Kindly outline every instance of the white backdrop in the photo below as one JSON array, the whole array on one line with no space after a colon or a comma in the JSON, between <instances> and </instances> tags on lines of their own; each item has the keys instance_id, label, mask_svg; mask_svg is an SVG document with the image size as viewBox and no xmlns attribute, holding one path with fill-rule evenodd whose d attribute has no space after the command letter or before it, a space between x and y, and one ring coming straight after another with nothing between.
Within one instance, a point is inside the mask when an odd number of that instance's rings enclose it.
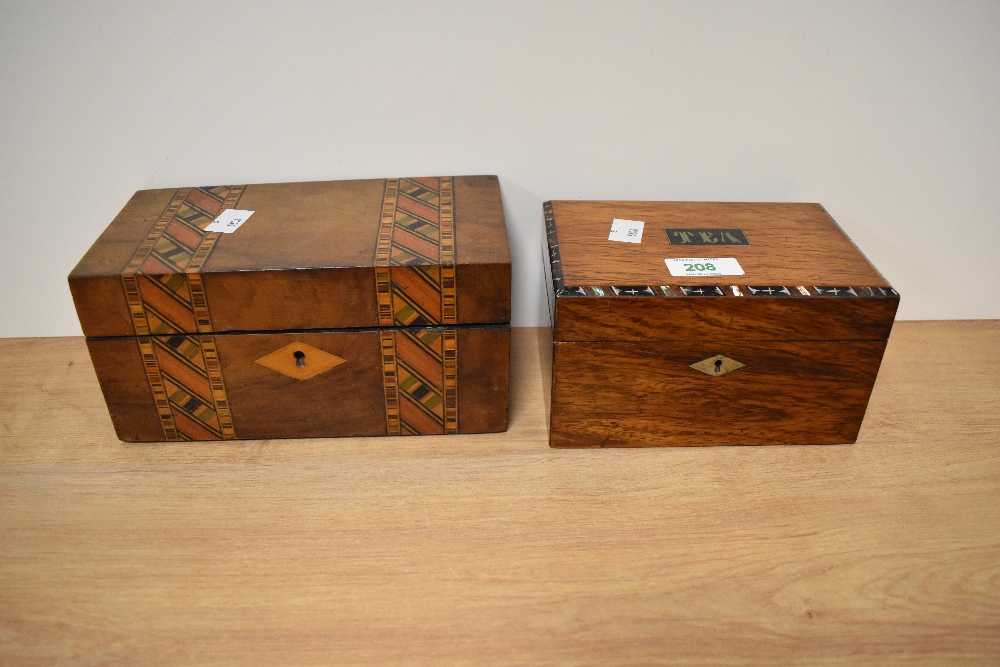
<instances>
[{"instance_id":1,"label":"white backdrop","mask_svg":"<svg viewBox=\"0 0 1000 667\"><path fill-rule=\"evenodd\" d=\"M554 198L813 201L822 203L902 295L901 318L1000 318L1000 2L980 2L490 2L255 2L63 3L3 2L0 15L0 336L79 335L65 275L135 190L152 187L417 175L496 173L501 178L515 267L515 325L539 325L543 320L540 258L543 200Z\"/></svg>"}]
</instances>

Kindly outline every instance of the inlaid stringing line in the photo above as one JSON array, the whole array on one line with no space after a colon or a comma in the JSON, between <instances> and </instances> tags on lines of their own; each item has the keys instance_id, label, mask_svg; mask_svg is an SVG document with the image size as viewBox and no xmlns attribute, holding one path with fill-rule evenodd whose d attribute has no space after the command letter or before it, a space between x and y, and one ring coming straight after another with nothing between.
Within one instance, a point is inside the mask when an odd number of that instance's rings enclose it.
<instances>
[{"instance_id":1,"label":"inlaid stringing line","mask_svg":"<svg viewBox=\"0 0 1000 667\"><path fill-rule=\"evenodd\" d=\"M139 336L137 340L142 361L163 432L166 441L176 441L180 439L177 430L170 404L159 368L152 341L148 336Z\"/></svg>"},{"instance_id":2,"label":"inlaid stringing line","mask_svg":"<svg viewBox=\"0 0 1000 667\"><path fill-rule=\"evenodd\" d=\"M227 440L236 438L232 416L224 383L216 343L214 336L201 336L201 349L207 372L214 402L222 433L222 439Z\"/></svg>"},{"instance_id":3,"label":"inlaid stringing line","mask_svg":"<svg viewBox=\"0 0 1000 667\"><path fill-rule=\"evenodd\" d=\"M554 214L551 202L543 202L543 208L544 218L546 226L547 242L549 257L551 276L554 286L555 291L558 293L560 289L564 287L563 273L561 266L557 236L554 218Z\"/></svg>"},{"instance_id":4,"label":"inlaid stringing line","mask_svg":"<svg viewBox=\"0 0 1000 667\"><path fill-rule=\"evenodd\" d=\"M380 338L386 412L387 435L400 435L400 414L398 388L398 379L396 363L395 336L394 331L380 331Z\"/></svg>"},{"instance_id":5,"label":"inlaid stringing line","mask_svg":"<svg viewBox=\"0 0 1000 667\"><path fill-rule=\"evenodd\" d=\"M455 324L457 320L457 292L455 258L455 232L453 182L452 177L441 177L440 182L440 224L439 239L440 247L442 315L441 323L446 324Z\"/></svg>"},{"instance_id":6,"label":"inlaid stringing line","mask_svg":"<svg viewBox=\"0 0 1000 667\"><path fill-rule=\"evenodd\" d=\"M458 433L458 360L457 353L458 331L454 329L446 329L443 333L443 378L444 400L444 418L445 434Z\"/></svg>"},{"instance_id":7,"label":"inlaid stringing line","mask_svg":"<svg viewBox=\"0 0 1000 667\"><path fill-rule=\"evenodd\" d=\"M392 238L399 187L399 178L394 179L387 179L384 193L382 210L376 248L375 265L377 306L380 326L393 326L392 296L389 263L392 244Z\"/></svg>"}]
</instances>

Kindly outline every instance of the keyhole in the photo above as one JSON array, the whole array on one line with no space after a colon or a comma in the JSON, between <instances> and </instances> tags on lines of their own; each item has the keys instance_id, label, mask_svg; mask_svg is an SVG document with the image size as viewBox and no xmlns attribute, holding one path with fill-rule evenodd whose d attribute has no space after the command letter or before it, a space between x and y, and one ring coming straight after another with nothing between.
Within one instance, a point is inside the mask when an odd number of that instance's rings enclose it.
<instances>
[{"instance_id":1,"label":"keyhole","mask_svg":"<svg viewBox=\"0 0 1000 667\"><path fill-rule=\"evenodd\" d=\"M715 364L715 373L720 373L722 369L723 361L724 360L719 359L714 362Z\"/></svg>"},{"instance_id":2,"label":"keyhole","mask_svg":"<svg viewBox=\"0 0 1000 667\"><path fill-rule=\"evenodd\" d=\"M305 353L301 351L296 351L292 354L296 360L296 366L300 368L304 368L306 364L305 361Z\"/></svg>"}]
</instances>

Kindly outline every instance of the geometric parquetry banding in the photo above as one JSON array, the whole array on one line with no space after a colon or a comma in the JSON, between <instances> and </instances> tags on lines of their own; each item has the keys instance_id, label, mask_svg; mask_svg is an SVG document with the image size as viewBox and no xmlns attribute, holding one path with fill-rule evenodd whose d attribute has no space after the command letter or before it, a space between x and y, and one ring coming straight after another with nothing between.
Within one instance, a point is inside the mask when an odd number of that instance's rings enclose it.
<instances>
[{"instance_id":1,"label":"geometric parquetry banding","mask_svg":"<svg viewBox=\"0 0 1000 667\"><path fill-rule=\"evenodd\" d=\"M385 188L375 256L376 289L380 327L424 327L457 323L454 199L453 178L388 178ZM458 433L457 329L408 329L380 331L387 431L391 435Z\"/></svg>"},{"instance_id":2,"label":"geometric parquetry banding","mask_svg":"<svg viewBox=\"0 0 1000 667\"><path fill-rule=\"evenodd\" d=\"M179 189L122 271L121 276L147 378L161 422L165 440L236 439L207 303L200 271L218 240L220 233L203 231L223 210L236 207L245 185Z\"/></svg>"},{"instance_id":3,"label":"geometric parquetry banding","mask_svg":"<svg viewBox=\"0 0 1000 667\"><path fill-rule=\"evenodd\" d=\"M375 255L376 285L380 326L428 326L457 323L453 179L449 177L435 178L387 179Z\"/></svg>"}]
</instances>

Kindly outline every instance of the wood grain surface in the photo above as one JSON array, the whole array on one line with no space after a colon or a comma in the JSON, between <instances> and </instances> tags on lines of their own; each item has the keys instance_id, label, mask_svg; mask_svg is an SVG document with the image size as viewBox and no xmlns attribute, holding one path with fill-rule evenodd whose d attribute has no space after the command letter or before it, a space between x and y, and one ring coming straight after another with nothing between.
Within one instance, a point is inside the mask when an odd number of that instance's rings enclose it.
<instances>
[{"instance_id":1,"label":"wood grain surface","mask_svg":"<svg viewBox=\"0 0 1000 667\"><path fill-rule=\"evenodd\" d=\"M511 428L501 435L129 445L116 440L82 339L0 339L0 665L209 664L621 664L986 665L1000 660L1000 322L897 322L856 445L821 447L737 447L558 450L548 448L540 331L517 330L513 339Z\"/></svg>"},{"instance_id":2,"label":"wood grain surface","mask_svg":"<svg viewBox=\"0 0 1000 667\"><path fill-rule=\"evenodd\" d=\"M255 212L236 233L220 234L200 271L214 331L252 331L378 327L375 259L386 179L246 185L238 200L238 208ZM510 321L510 259L499 182L496 176L460 176L454 178L454 261L456 268L457 324L501 323ZM70 273L69 282L84 334L93 337L126 336L136 333L120 275L180 189L138 191ZM149 275L184 275L185 271L164 265ZM434 266L431 259L410 262ZM397 265L396 272L411 270Z\"/></svg>"},{"instance_id":3,"label":"wood grain surface","mask_svg":"<svg viewBox=\"0 0 1000 667\"><path fill-rule=\"evenodd\" d=\"M387 427L380 334L378 330L348 330L332 332L307 332L220 334L214 337L237 436L242 439L317 437L339 435L368 436L386 435ZM458 433L498 432L507 428L510 328L505 326L456 328L458 339ZM140 349L134 337L86 339L94 366L100 370L99 379L113 423L120 438L132 442L157 442L165 440L157 408L152 399ZM303 343L345 360L341 365L303 381L258 364L257 360L294 343ZM441 366L435 369L441 383Z\"/></svg>"},{"instance_id":4,"label":"wood grain surface","mask_svg":"<svg viewBox=\"0 0 1000 667\"><path fill-rule=\"evenodd\" d=\"M855 443L886 344L880 341L830 342L809 341L729 342L714 341L694 343L639 342L555 343L554 357L557 370L553 378L551 444L555 447L623 447L681 445L690 446L756 444L838 444ZM690 364L721 354L745 366L716 377L691 368Z\"/></svg>"},{"instance_id":5,"label":"wood grain surface","mask_svg":"<svg viewBox=\"0 0 1000 667\"><path fill-rule=\"evenodd\" d=\"M555 340L563 341L832 340L884 340L888 337L900 298L819 204L777 203L556 201L544 205L554 302ZM746 274L738 276L700 277L671 275L663 261L668 257L736 257ZM666 229L726 228L745 234L751 245L679 245L668 240ZM608 241L608 231L615 217L646 221L641 244ZM715 297L684 296L681 286L706 285ZM818 293L817 286L837 289L832 295ZM705 237L720 240L720 233ZM688 241L697 234L686 232Z\"/></svg>"},{"instance_id":6,"label":"wood grain surface","mask_svg":"<svg viewBox=\"0 0 1000 667\"><path fill-rule=\"evenodd\" d=\"M558 242L565 285L693 285L715 283L750 285L836 285L889 286L820 204L797 203L587 201L552 201L551 205L558 232ZM668 273L664 258L735 257L746 274L721 278L675 277ZM675 245L668 241L664 228L738 228L744 232L751 246ZM607 241L614 218L644 221L645 225L641 244Z\"/></svg>"},{"instance_id":7,"label":"wood grain surface","mask_svg":"<svg viewBox=\"0 0 1000 667\"><path fill-rule=\"evenodd\" d=\"M720 297L716 298L571 297L564 296L556 298L555 317L555 336L558 341L694 341L717 340L824 340L829 341L884 340L888 338L899 302L899 298L837 298L817 297L789 299Z\"/></svg>"}]
</instances>

